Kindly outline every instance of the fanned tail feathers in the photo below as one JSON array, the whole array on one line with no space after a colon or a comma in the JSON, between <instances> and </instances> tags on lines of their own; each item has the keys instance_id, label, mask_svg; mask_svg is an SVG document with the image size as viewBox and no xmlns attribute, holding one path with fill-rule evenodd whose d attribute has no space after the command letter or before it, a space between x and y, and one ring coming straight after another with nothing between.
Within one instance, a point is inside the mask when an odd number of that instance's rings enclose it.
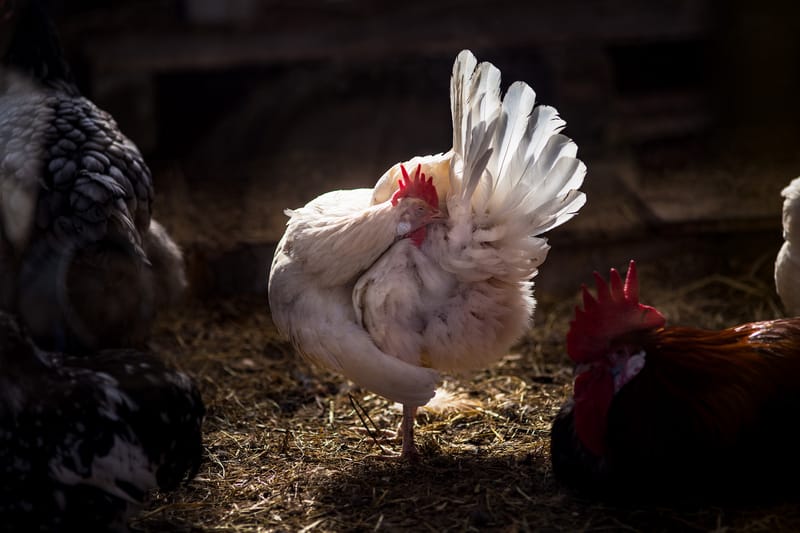
<instances>
[{"instance_id":1,"label":"fanned tail feathers","mask_svg":"<svg viewBox=\"0 0 800 533\"><path fill-rule=\"evenodd\" d=\"M463 50L458 56L454 64L451 80L450 92L451 114L453 121L453 147L456 152L463 156L464 139L466 138L466 121L468 116L465 112L465 108L469 103L469 98L470 80L477 64L477 60L473 54L467 50Z\"/></svg>"},{"instance_id":2,"label":"fanned tail feathers","mask_svg":"<svg viewBox=\"0 0 800 533\"><path fill-rule=\"evenodd\" d=\"M461 165L460 172L451 172L451 180L457 180L456 175L462 176L458 183L451 181L451 191L459 191L454 199L456 203L468 205L482 181L486 193L491 184L491 178L484 180L486 165L492 154L492 143L500 113L500 71L490 63L484 62L476 66L476 58L468 51L461 51L454 66L451 88L451 110L453 114L453 150L457 156L453 159L452 165Z\"/></svg>"},{"instance_id":3,"label":"fanned tail feathers","mask_svg":"<svg viewBox=\"0 0 800 533\"><path fill-rule=\"evenodd\" d=\"M578 148L571 139L559 133L566 125L552 106L535 106L535 92L524 82L514 82L500 101L500 71L487 62L478 64L473 54L465 49L456 59L451 80L451 108L453 116L453 156L451 178L451 195L448 201L453 246L462 248L461 257L453 257L451 267L477 279L490 276L511 280L527 279L535 275L536 269L545 259L549 245L539 235L566 222L576 214L587 200L580 190L586 171L585 165L576 158ZM465 272L469 267L475 271L472 275ZM471 240L473 246L464 247Z\"/></svg>"}]
</instances>

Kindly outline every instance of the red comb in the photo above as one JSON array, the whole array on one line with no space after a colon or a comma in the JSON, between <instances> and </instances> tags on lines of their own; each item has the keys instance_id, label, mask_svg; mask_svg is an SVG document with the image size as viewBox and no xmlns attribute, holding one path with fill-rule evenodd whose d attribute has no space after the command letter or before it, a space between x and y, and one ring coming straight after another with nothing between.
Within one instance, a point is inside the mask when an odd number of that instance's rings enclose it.
<instances>
[{"instance_id":1,"label":"red comb","mask_svg":"<svg viewBox=\"0 0 800 533\"><path fill-rule=\"evenodd\" d=\"M398 182L399 189L393 195L391 199L392 205L397 205L400 199L407 197L415 197L423 200L434 208L438 208L438 194L435 187L432 183L432 177L426 179L425 173L421 173L421 165L418 164L413 180L410 177L404 166L401 164L402 177Z\"/></svg>"},{"instance_id":2,"label":"red comb","mask_svg":"<svg viewBox=\"0 0 800 533\"><path fill-rule=\"evenodd\" d=\"M596 299L584 285L582 289L583 303L584 310L576 307L575 316L567 336L567 352L571 359L578 363L588 362L596 358L606 355L612 340L624 334L637 331L662 327L666 321L663 315L654 308L639 303L639 290L635 262L631 260L624 284L618 271L612 268L610 272L610 287L598 273L594 273L597 289Z\"/></svg>"}]
</instances>

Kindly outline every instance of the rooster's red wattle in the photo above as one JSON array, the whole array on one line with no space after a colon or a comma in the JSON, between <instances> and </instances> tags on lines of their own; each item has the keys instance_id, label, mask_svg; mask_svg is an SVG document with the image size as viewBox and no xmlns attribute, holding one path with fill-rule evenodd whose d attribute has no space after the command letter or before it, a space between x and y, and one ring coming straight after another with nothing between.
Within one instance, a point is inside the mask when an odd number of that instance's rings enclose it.
<instances>
[{"instance_id":1,"label":"rooster's red wattle","mask_svg":"<svg viewBox=\"0 0 800 533\"><path fill-rule=\"evenodd\" d=\"M564 484L587 494L634 497L664 497L677 500L782 495L796 485L800 462L797 452L800 435L795 419L800 409L800 318L752 322L720 331L668 326L659 311L639 303L635 263L631 262L624 285L618 271L611 269L610 287L596 274L598 298L594 298L584 287L584 310L578 309L567 338L568 355L577 364L573 398L562 407L552 426L551 453L555 477Z\"/></svg>"}]
</instances>

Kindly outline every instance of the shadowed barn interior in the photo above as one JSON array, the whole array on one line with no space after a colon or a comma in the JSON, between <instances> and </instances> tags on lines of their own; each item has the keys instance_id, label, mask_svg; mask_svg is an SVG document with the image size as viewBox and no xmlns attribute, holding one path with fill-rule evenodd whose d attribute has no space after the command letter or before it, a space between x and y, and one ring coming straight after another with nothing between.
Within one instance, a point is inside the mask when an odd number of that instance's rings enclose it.
<instances>
[{"instance_id":1,"label":"shadowed barn interior","mask_svg":"<svg viewBox=\"0 0 800 533\"><path fill-rule=\"evenodd\" d=\"M792 504L689 508L607 506L578 499L561 490L551 477L548 453L549 424L572 387L572 367L564 352L564 339L582 283L635 257L641 271L643 300L659 307L671 323L720 328L783 314L772 281L774 260L781 243L781 189L800 173L800 9L790 2L635 1L517 1L371 2L364 0L123 0L112 3L52 1L66 54L84 93L116 118L122 130L139 146L154 174L154 213L185 252L191 294L183 305L160 316L151 345L198 381L208 409L205 431L206 458L198 477L174 495L156 497L131 526L141 531L537 530L683 530L790 531L800 529L800 511ZM305 363L279 338L271 322L266 295L268 267L287 220L282 210L298 207L324 192L338 188L371 187L388 167L411 156L445 151L452 145L448 84L454 56L465 47L502 70L504 84L525 79L537 92L537 101L556 106L589 171L583 187L589 199L577 218L547 234L553 249L536 279L536 326L504 360L485 371L448 380L447 388L466 397L459 410L422 412L417 422L424 462L412 466L376 460L382 430L394 430L401 414L390 402Z\"/></svg>"}]
</instances>

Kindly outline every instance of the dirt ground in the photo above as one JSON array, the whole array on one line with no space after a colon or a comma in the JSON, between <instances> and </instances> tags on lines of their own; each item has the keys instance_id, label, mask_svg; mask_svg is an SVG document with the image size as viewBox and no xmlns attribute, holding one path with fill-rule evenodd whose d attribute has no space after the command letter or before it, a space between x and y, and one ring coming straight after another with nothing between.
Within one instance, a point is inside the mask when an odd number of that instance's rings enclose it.
<instances>
[{"instance_id":1,"label":"dirt ground","mask_svg":"<svg viewBox=\"0 0 800 533\"><path fill-rule=\"evenodd\" d=\"M729 508L614 507L578 499L562 490L552 477L549 455L549 432L552 419L571 393L572 370L563 348L581 282L590 282L592 269L624 268L630 258L638 259L643 301L659 308L672 324L717 328L781 315L773 287L772 267L780 242L780 190L799 168L795 150L780 158L752 148L733 158L727 145L722 156L706 159L710 149L703 143L694 154L683 144L638 151L636 157L587 161L592 173L584 188L591 199L576 220L548 234L553 248L536 281L539 304L531 332L494 366L474 375L449 377L445 388L461 400L456 410L421 410L416 423L422 463L412 466L380 457L384 450L399 451L399 444L390 438L402 418L400 408L323 370L308 366L276 333L269 314L264 281L274 241L283 229L282 207L301 205L317 193L339 187L370 186L393 155L376 156L372 166L354 167L333 184L314 177L313 168L325 168L327 151L314 150L279 151L274 160L255 163L249 172L226 172L223 179L205 181L177 166L159 173L161 194L155 213L185 250L196 299L161 317L151 345L197 379L208 407L205 434L206 459L198 476L175 494L157 495L131 525L137 531L712 531L800 531L800 507L794 504ZM350 160L347 149L362 146L344 133L338 162ZM297 127L297 139L317 139L310 124ZM315 179L296 188L290 171ZM384 123L375 122L376 132L394 131Z\"/></svg>"},{"instance_id":2,"label":"dirt ground","mask_svg":"<svg viewBox=\"0 0 800 533\"><path fill-rule=\"evenodd\" d=\"M717 328L781 315L770 275L780 241L780 190L799 170L797 119L796 18L735 1L721 11L714 2L601 2L588 10L578 2L501 2L488 14L484 2L263 1L255 17L230 21L192 21L187 10L202 1L63 2L62 32L72 64L94 100L111 113L146 154L157 184L155 214L185 251L194 296L182 306L161 315L150 346L197 380L208 410L204 428L205 457L198 476L171 494L156 494L129 524L139 532L186 531L682 531L749 532L800 531L800 505L789 503L731 508L613 507L576 498L559 487L552 476L549 454L549 424L572 389L572 369L563 346L582 280L589 283L591 271L638 260L643 301L660 309L672 324ZM451 60L465 46L502 68L504 83L523 78L536 88L538 101L559 107L590 171L585 187L590 199L578 218L549 234L554 247L536 282L539 303L533 328L503 359L481 373L448 377L445 390L461 401L451 410L422 409L416 420L422 461L414 466L380 456L400 447L390 436L402 418L399 407L303 360L278 336L269 313L264 281L271 250L284 228L283 208L300 206L323 191L371 185L395 161L450 148L448 88ZM720 120L727 137L709 143L709 124ZM704 19L706 9L723 22L719 27Z\"/></svg>"},{"instance_id":3,"label":"dirt ground","mask_svg":"<svg viewBox=\"0 0 800 533\"><path fill-rule=\"evenodd\" d=\"M185 250L196 299L160 318L151 346L197 379L208 408L205 430L206 457L198 476L175 494L157 495L131 523L135 531L731 531L800 531L800 507L794 504L729 508L613 507L576 498L556 485L549 463L550 422L572 390L572 369L563 347L582 281L590 282L592 269L624 268L630 258L638 259L643 301L659 308L673 324L718 328L781 315L772 284L772 265L780 243L780 191L800 167L794 137L735 132L712 143L705 135L614 150L578 140L591 174L583 186L590 200L575 220L548 235L553 248L536 281L539 304L533 329L498 364L469 376L448 376L445 390L460 400L455 410L422 409L416 420L422 461L414 466L383 458L381 453L401 449L391 437L401 419L400 407L303 361L276 333L267 307L265 277L273 246L285 227L284 207L298 207L320 193L338 188L369 187L395 160L446 149L451 138L446 97L450 58L419 62L413 69L401 63L369 68L290 71L265 81L179 163L154 164L159 193L155 214ZM178 116L185 93L177 91L179 98L166 107ZM515 79L512 60L504 66L504 80ZM763 137L768 149L750 142Z\"/></svg>"},{"instance_id":4,"label":"dirt ground","mask_svg":"<svg viewBox=\"0 0 800 533\"><path fill-rule=\"evenodd\" d=\"M533 330L506 357L490 368L474 375L448 378L445 388L461 399L458 408L442 412L423 409L416 420L423 461L414 466L380 457L382 449L399 451L399 444L388 437L401 421L399 407L322 370L307 366L277 334L271 321L265 295L190 302L162 317L151 345L168 356L198 381L209 411L205 424L205 460L197 477L175 493L156 496L132 522L134 531L718 531L800 531L800 507L794 504L729 508L612 507L578 499L562 490L553 479L549 459L549 429L552 418L571 391L571 369L564 352L564 339L578 294L577 289L569 294L541 293ZM688 250L639 266L643 301L658 307L672 322L712 328L777 316L780 312L771 284L772 243L762 243L737 260L732 254L724 263L732 266L712 276L696 275L698 255Z\"/></svg>"}]
</instances>

